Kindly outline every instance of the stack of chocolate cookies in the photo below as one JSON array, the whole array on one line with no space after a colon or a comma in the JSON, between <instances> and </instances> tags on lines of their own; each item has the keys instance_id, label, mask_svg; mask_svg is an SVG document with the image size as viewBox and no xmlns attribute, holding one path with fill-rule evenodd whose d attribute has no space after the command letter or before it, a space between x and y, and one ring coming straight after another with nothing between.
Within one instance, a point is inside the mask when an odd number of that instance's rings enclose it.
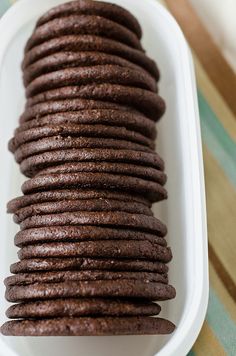
<instances>
[{"instance_id":1,"label":"stack of chocolate cookies","mask_svg":"<svg viewBox=\"0 0 236 356\"><path fill-rule=\"evenodd\" d=\"M145 54L140 41L142 33L139 23L128 11L116 5L85 0L79 0L56 7L49 11L38 20L34 31L27 43L22 67L27 100L25 110L20 119L20 124L9 143L9 147L20 167L22 173L29 178L22 186L23 195L8 203L8 212L14 214L14 221L21 226L15 238L15 245L20 248L18 253L20 261L10 266L13 275L5 279L7 300L16 303L7 310L7 316L15 320L7 322L0 328L4 335L104 335L129 334L165 334L174 331L174 325L170 321L154 316L160 314L161 308L156 302L175 298L175 290L168 282L168 263L173 257L165 239L167 227L154 216L151 207L153 203L168 198L164 187L166 180L163 159L155 152L156 122L165 112L165 103L158 93L159 71L154 61Z\"/></svg>"}]
</instances>

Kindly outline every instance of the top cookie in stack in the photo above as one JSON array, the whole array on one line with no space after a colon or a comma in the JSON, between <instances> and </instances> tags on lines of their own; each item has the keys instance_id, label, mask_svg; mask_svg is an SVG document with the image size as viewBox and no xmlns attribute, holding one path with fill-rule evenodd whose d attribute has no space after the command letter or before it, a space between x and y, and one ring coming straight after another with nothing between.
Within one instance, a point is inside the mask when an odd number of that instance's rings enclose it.
<instances>
[{"instance_id":1,"label":"top cookie in stack","mask_svg":"<svg viewBox=\"0 0 236 356\"><path fill-rule=\"evenodd\" d=\"M142 33L139 23L131 13L117 5L89 0L79 0L55 7L40 18L26 45L22 69L27 101L24 112L20 118L20 124L8 145L20 167L22 173L30 179L22 185L23 196L12 200L8 205L8 212L14 213L14 221L20 225L21 231L15 236L15 244L20 248L19 255L20 261L10 267L15 276L6 278L6 297L9 301L20 303L9 308L7 314L10 318L21 319L4 324L1 330L5 335L91 335L124 334L160 334L173 332L175 326L167 320L152 317L160 312L160 307L151 301L175 298L175 289L168 283L167 264L173 257L165 239L167 227L154 217L151 208L152 203L166 199L164 161L155 151L156 123L165 112L165 102L158 94L159 71L154 61L145 54L140 41Z\"/></svg>"}]
</instances>

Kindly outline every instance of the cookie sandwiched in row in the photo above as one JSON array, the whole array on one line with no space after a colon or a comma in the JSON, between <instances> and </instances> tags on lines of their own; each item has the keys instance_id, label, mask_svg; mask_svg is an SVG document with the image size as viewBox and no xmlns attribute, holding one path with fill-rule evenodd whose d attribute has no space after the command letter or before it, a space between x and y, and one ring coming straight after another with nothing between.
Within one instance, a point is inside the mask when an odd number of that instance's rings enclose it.
<instances>
[{"instance_id":1,"label":"cookie sandwiched in row","mask_svg":"<svg viewBox=\"0 0 236 356\"><path fill-rule=\"evenodd\" d=\"M139 22L129 11L117 5L89 0L75 0L55 7L39 18L32 34L26 43L22 65L23 81L25 88L26 104L9 146L22 173L29 178L22 184L22 196L12 199L6 208L20 228L15 237L19 260L10 266L11 275L5 279L6 299L12 304L5 313L9 319L0 329L4 335L42 336L168 334L174 331L176 325L161 317L161 307L158 303L175 298L176 291L169 281L168 274L172 253L168 243L166 225L153 215L152 204L167 199L165 163L155 149L157 134L156 124L165 112L165 102L159 94L159 83L160 73L156 64L145 52L141 43L142 32Z\"/></svg>"}]
</instances>

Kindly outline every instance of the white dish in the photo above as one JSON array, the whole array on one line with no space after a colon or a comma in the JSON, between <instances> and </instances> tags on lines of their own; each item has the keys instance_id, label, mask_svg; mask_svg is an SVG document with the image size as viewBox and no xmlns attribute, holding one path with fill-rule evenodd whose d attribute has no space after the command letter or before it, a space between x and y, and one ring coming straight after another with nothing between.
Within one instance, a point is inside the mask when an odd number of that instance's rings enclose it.
<instances>
[{"instance_id":1,"label":"white dish","mask_svg":"<svg viewBox=\"0 0 236 356\"><path fill-rule=\"evenodd\" d=\"M206 225L204 182L199 119L196 97L196 86L192 62L186 42L181 31L175 21L167 11L154 0L112 0L127 8L140 20L144 34L143 43L148 52L157 62L161 70L162 77L160 87L160 91L167 103L167 112L159 125L158 151L166 161L166 170L169 176L167 187L169 194L169 201L156 205L155 212L169 227L168 241L173 251L174 258L170 265L170 282L177 288L177 298L173 301L163 303L163 315L177 324L176 332L169 336L142 336L50 338L0 337L0 355L5 356L48 356L80 355L87 356L150 356L156 354L164 356L169 355L185 355L191 348L201 328L206 312L208 297L207 234ZM0 102L1 138L0 142L1 162L1 183L0 188L1 232L0 267L1 279L0 284L1 323L5 320L4 313L7 306L4 296L3 278L9 274L9 265L17 260L16 249L12 243L17 227L5 212L5 205L8 200L20 194L20 186L23 179L16 164L7 149L7 142L16 126L19 115L23 109L24 97L20 66L23 54L23 47L33 28L36 19L49 8L65 1L62 0L46 0L42 1L20 0L4 15L0 22Z\"/></svg>"}]
</instances>

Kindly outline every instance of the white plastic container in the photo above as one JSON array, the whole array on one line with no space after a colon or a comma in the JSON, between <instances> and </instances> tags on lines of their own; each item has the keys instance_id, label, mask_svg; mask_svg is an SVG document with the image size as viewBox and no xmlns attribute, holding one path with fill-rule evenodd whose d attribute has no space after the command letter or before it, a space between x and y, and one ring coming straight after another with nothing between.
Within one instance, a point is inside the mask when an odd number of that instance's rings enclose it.
<instances>
[{"instance_id":1,"label":"white plastic container","mask_svg":"<svg viewBox=\"0 0 236 356\"><path fill-rule=\"evenodd\" d=\"M189 50L182 33L175 21L167 11L154 0L112 0L131 11L140 20L144 33L143 44L149 55L156 60L161 70L162 77L159 90L167 103L167 111L159 126L158 151L166 161L166 170L169 176L167 187L170 196L167 202L159 203L155 208L155 214L168 224L168 241L173 251L174 258L170 265L170 282L177 288L177 296L175 300L163 303L163 310L161 315L175 322L177 326L176 332L169 336L134 336L100 337L50 337L46 338L0 337L0 356L79 356L151 356L157 354L163 356L171 355L176 356L186 355L193 344L201 328L206 312L208 296L207 232L206 227L205 200L201 141L194 72ZM3 17L0 22L0 151L1 158L0 211L1 236L0 259L0 289L1 323L5 320L4 313L8 304L4 298L3 278L9 274L9 264L18 261L13 239L18 227L12 223L12 218L6 215L5 206L8 200L20 194L20 186L23 180L11 154L7 151L7 141L12 135L24 104L24 93L21 77L20 65L23 55L23 47L32 30L36 20L42 13L65 0L45 0L41 1L19 0Z\"/></svg>"}]
</instances>

